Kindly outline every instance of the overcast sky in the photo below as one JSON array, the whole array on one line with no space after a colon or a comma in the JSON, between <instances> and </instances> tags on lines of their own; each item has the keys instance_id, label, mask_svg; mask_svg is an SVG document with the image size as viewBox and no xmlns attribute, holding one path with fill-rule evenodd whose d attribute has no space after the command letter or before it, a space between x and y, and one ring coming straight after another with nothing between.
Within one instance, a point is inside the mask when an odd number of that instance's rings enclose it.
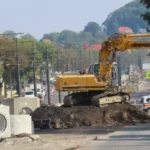
<instances>
[{"instance_id":1,"label":"overcast sky","mask_svg":"<svg viewBox=\"0 0 150 150\"><path fill-rule=\"evenodd\" d=\"M43 34L53 32L59 32L65 29L71 30L79 32L79 31L83 30L84 26L90 21L94 21L100 24L106 19L109 13L123 6L129 2L133 1L131 0L0 0L1 3L0 8L0 18L1 22L0 27L0 33L1 33L7 30L12 30L16 32L20 32L29 33L36 37L38 39L42 38Z\"/></svg>"}]
</instances>

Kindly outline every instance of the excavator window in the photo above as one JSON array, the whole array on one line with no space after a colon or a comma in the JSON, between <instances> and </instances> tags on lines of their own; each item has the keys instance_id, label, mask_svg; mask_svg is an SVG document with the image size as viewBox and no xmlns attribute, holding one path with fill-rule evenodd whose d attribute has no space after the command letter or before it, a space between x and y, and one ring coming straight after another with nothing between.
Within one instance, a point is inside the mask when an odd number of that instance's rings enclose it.
<instances>
[{"instance_id":1,"label":"excavator window","mask_svg":"<svg viewBox=\"0 0 150 150\"><path fill-rule=\"evenodd\" d=\"M99 68L99 64L92 64L89 69L88 74L98 74Z\"/></svg>"},{"instance_id":2,"label":"excavator window","mask_svg":"<svg viewBox=\"0 0 150 150\"><path fill-rule=\"evenodd\" d=\"M91 65L89 69L88 74L93 74L93 65Z\"/></svg>"},{"instance_id":3,"label":"excavator window","mask_svg":"<svg viewBox=\"0 0 150 150\"><path fill-rule=\"evenodd\" d=\"M98 74L99 70L99 64L95 64L94 67L94 74Z\"/></svg>"}]
</instances>

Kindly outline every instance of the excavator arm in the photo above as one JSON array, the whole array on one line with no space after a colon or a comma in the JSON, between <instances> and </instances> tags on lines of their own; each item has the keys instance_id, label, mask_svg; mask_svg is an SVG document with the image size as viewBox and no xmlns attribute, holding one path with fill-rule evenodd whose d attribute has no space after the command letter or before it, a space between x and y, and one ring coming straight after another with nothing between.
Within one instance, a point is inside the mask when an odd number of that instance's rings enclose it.
<instances>
[{"instance_id":1,"label":"excavator arm","mask_svg":"<svg viewBox=\"0 0 150 150\"><path fill-rule=\"evenodd\" d=\"M108 84L106 85L110 85L111 83L111 78L112 70L113 66L112 65L114 61L116 53L116 52L120 51L123 52L129 50L148 48L150 48L150 41L145 41L137 40L133 39L139 37L150 37L150 34L114 34L102 43L102 48L100 54L99 60L100 64L99 72L97 76L96 77L98 82L103 82Z\"/></svg>"}]
</instances>

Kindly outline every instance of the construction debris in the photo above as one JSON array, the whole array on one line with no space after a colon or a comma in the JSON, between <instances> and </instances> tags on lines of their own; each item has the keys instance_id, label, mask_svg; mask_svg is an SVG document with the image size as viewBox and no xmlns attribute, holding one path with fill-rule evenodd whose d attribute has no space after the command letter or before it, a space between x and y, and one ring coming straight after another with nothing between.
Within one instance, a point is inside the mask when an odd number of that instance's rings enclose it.
<instances>
[{"instance_id":1,"label":"construction debris","mask_svg":"<svg viewBox=\"0 0 150 150\"><path fill-rule=\"evenodd\" d=\"M95 106L86 106L66 107L47 106L43 106L39 108L32 114L32 118L34 122L35 128L47 129L48 128L61 129L72 128L76 128L88 126L97 127L102 127L120 125L120 126L124 125L128 125L135 124L139 122L145 122L150 119L148 115L135 107L127 103L125 104L114 104L110 105L107 107L100 108Z\"/></svg>"}]
</instances>

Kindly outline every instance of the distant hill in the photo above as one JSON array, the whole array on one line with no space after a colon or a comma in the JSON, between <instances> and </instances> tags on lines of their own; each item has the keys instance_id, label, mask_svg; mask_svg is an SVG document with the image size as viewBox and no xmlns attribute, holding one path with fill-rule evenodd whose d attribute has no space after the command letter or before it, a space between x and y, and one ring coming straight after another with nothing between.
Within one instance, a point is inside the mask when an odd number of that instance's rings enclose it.
<instances>
[{"instance_id":1,"label":"distant hill","mask_svg":"<svg viewBox=\"0 0 150 150\"><path fill-rule=\"evenodd\" d=\"M147 25L145 21L141 18L141 14L143 14L146 10L146 9L141 3L140 5L140 0L136 0L134 1L129 3L115 11L109 14L109 15L105 21L104 21L102 25L102 29L108 34L106 35L110 35L118 31L117 30L117 29L122 26L129 27L136 33L141 29L142 32L142 29L146 29L147 27Z\"/></svg>"},{"instance_id":2,"label":"distant hill","mask_svg":"<svg viewBox=\"0 0 150 150\"><path fill-rule=\"evenodd\" d=\"M90 22L85 25L84 30L78 33L69 30L65 30L59 33L46 33L41 40L47 39L55 43L60 44L68 45L77 44L95 44L100 43L107 37L115 33L121 31L125 29L128 29L134 32L134 33L147 31L146 30L147 26L147 24L141 17L141 16L145 11L146 13L146 9L140 2L140 0L136 0L134 1L129 3L113 12L109 14L106 20L100 26L98 23L94 22Z\"/></svg>"}]
</instances>

